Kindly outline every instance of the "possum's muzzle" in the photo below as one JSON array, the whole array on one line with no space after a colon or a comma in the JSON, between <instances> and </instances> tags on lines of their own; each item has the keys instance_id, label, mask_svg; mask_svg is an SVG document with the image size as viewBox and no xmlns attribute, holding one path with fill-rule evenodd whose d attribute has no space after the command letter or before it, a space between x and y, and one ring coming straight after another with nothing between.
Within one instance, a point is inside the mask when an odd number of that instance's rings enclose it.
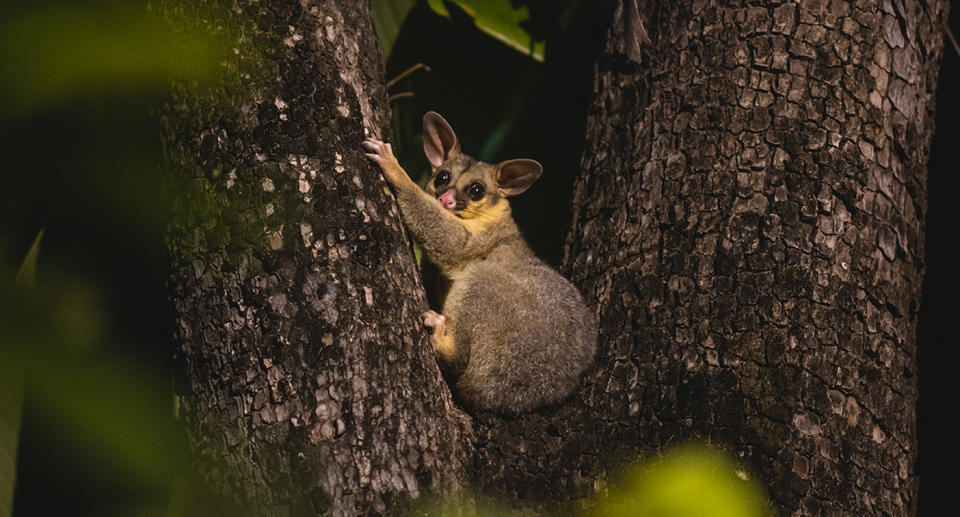
<instances>
[{"instance_id":1,"label":"possum's muzzle","mask_svg":"<svg viewBox=\"0 0 960 517\"><path fill-rule=\"evenodd\" d=\"M454 193L454 189L449 189L444 192L437 198L440 202L441 206L449 210L453 210L457 208L457 202Z\"/></svg>"}]
</instances>

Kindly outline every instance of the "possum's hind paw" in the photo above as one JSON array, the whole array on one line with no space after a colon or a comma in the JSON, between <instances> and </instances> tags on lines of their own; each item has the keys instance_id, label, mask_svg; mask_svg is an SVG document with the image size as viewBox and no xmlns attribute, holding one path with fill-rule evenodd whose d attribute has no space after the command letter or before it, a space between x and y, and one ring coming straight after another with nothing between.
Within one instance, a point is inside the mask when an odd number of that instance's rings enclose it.
<instances>
[{"instance_id":1,"label":"possum's hind paw","mask_svg":"<svg viewBox=\"0 0 960 517\"><path fill-rule=\"evenodd\" d=\"M445 317L432 310L428 310L422 314L424 324L432 336L431 341L435 340L438 336L442 336L444 334L445 326Z\"/></svg>"},{"instance_id":2,"label":"possum's hind paw","mask_svg":"<svg viewBox=\"0 0 960 517\"><path fill-rule=\"evenodd\" d=\"M446 326L447 322L445 317L432 310L428 310L422 314L424 324L431 332L430 340L436 355L442 360L448 362L454 360L454 345L452 337L446 331Z\"/></svg>"}]
</instances>

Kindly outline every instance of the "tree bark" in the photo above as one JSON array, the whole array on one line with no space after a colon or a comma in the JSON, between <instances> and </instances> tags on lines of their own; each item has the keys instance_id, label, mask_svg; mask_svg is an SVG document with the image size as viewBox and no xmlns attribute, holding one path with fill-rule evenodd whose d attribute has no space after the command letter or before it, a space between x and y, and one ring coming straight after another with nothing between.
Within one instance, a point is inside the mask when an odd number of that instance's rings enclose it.
<instances>
[{"instance_id":1,"label":"tree bark","mask_svg":"<svg viewBox=\"0 0 960 517\"><path fill-rule=\"evenodd\" d=\"M582 175L576 184L574 219L565 249L565 269L596 309L602 327L597 362L568 403L512 418L478 412L470 423L452 404L418 320L425 303L393 199L357 146L367 131L378 136L387 116L383 79L367 7L344 1L269 8L254 1L199 17L238 50L215 87L181 84L164 117L167 160L184 178L168 236L173 257L171 287L184 375L182 413L207 477L261 514L394 512L405 498L465 482L485 492L511 496L526 506L568 510L601 491L623 462L685 438L699 437L726 445L767 485L780 514L914 514L916 507L916 323L923 268L926 173L945 2L809 0L760 6L701 0L686 6L628 0L611 9L604 49L597 61Z\"/></svg>"},{"instance_id":2,"label":"tree bark","mask_svg":"<svg viewBox=\"0 0 960 517\"><path fill-rule=\"evenodd\" d=\"M923 272L926 177L946 2L884 1L799 1L759 6L700 0L688 6L641 1L638 12L652 40L642 64L629 59L630 23L614 23L596 68L594 104L589 115L583 173L576 185L574 220L564 254L571 276L598 305L602 333L597 376L584 394L584 411L620 440L641 450L693 436L728 445L767 485L779 513L801 515L909 515L917 510L916 329ZM627 9L620 5L614 20L629 19Z\"/></svg>"},{"instance_id":3,"label":"tree bark","mask_svg":"<svg viewBox=\"0 0 960 517\"><path fill-rule=\"evenodd\" d=\"M462 480L470 428L462 413L454 407L419 318L426 304L395 200L359 146L365 135L385 136L389 118L382 67L367 3L340 0L315 3L199 2L188 7L176 2L161 5L162 12L181 23L197 23L229 49L216 78L207 84L174 81L173 98L161 113L165 159L173 174L174 204L167 233L171 260L170 288L182 371L180 412L202 472L217 492L227 494L256 515L324 514L348 515L400 508L425 492L451 490Z\"/></svg>"}]
</instances>

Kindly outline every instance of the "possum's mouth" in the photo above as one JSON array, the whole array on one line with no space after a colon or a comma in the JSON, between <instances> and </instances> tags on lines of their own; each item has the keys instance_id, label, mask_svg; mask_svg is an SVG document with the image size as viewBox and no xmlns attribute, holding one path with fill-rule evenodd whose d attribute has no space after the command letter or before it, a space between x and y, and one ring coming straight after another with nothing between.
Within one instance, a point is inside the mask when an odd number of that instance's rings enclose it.
<instances>
[{"instance_id":1,"label":"possum's mouth","mask_svg":"<svg viewBox=\"0 0 960 517\"><path fill-rule=\"evenodd\" d=\"M439 195L436 195L435 198L440 206L445 210L462 219L469 219L476 216L471 213L466 213L463 211L467 208L465 203L458 200L455 203L454 207L449 207L445 206Z\"/></svg>"}]
</instances>

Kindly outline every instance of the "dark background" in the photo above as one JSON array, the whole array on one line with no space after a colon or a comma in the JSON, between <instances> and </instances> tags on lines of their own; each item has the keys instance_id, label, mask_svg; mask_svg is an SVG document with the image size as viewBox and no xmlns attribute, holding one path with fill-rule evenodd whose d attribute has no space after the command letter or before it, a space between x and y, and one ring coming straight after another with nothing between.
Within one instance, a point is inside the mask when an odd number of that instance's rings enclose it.
<instances>
[{"instance_id":1,"label":"dark background","mask_svg":"<svg viewBox=\"0 0 960 517\"><path fill-rule=\"evenodd\" d=\"M135 88L107 85L21 115L0 117L4 168L0 218L0 272L10 277L38 231L45 228L38 265L38 306L47 313L38 323L55 329L48 353L67 373L95 364L106 373L95 378L77 377L77 384L101 386L106 398L98 401L80 388L70 400L78 412L102 413L107 431L52 415L42 388L28 386L18 463L15 515L51 515L69 506L73 515L127 514L146 506L163 513L172 480L185 454L185 443L172 424L170 321L165 283L162 178L154 108L164 99L162 87L146 84ZM547 43L547 60L540 64L480 32L462 13L454 12L451 21L438 16L423 5L412 10L388 62L388 79L420 61L431 67L399 82L390 93L413 92L414 97L395 100L394 140L401 161L412 175L428 169L420 147L419 124L424 111L437 110L452 124L466 152L489 162L521 157L538 159L546 170L539 183L513 202L515 217L537 253L555 265L561 262L563 241L571 216L571 186L579 168L585 117L592 86L592 59L598 43L600 23L586 9L570 7L564 2L534 2L528 30ZM927 232L927 273L920 316L919 339L921 511L953 506L954 475L943 475L957 465L956 444L948 418L957 394L957 341L952 323L958 281L950 244L956 234L953 201L957 159L949 153L956 152L960 59L947 41L938 91L937 128L929 170ZM109 429L131 434L144 432L145 462L156 455L170 460L155 473L141 476L126 454L103 454ZM158 403L145 406L140 398L122 398L132 376ZM4 292L3 310L21 302ZM0 323L16 327L13 311ZM956 12L950 26L958 33Z\"/></svg>"},{"instance_id":2,"label":"dark background","mask_svg":"<svg viewBox=\"0 0 960 517\"><path fill-rule=\"evenodd\" d=\"M943 508L956 507L955 483L946 472L952 472L960 460L955 434L950 430L951 413L960 394L957 367L960 351L957 331L951 327L957 308L956 297L959 289L957 261L954 257L958 222L954 197L957 191L958 159L952 154L960 143L958 118L960 114L960 58L949 40L945 40L936 105L936 127L928 170L928 209L926 223L926 275L923 287L918 333L919 388L919 425L920 509L924 514L933 514ZM954 36L960 34L959 14L955 8L950 14L949 27Z\"/></svg>"}]
</instances>

